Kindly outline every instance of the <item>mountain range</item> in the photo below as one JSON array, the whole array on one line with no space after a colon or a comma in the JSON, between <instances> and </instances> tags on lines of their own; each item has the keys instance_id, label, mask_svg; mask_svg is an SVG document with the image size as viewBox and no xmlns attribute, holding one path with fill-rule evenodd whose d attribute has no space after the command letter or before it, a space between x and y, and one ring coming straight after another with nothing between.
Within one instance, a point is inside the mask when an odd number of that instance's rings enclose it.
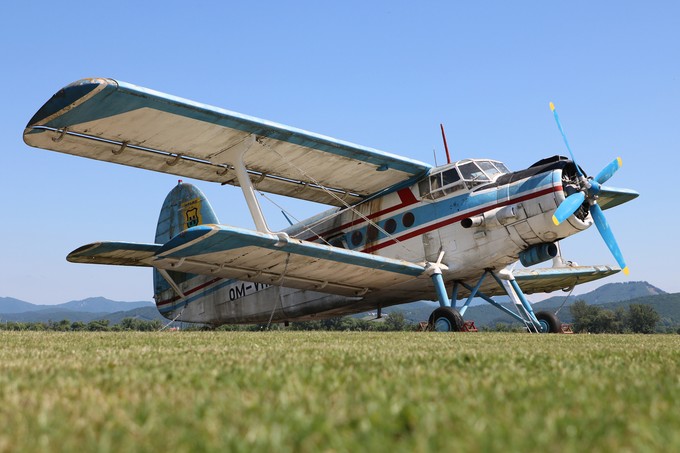
<instances>
[{"instance_id":1,"label":"mountain range","mask_svg":"<svg viewBox=\"0 0 680 453\"><path fill-rule=\"evenodd\" d=\"M100 297L95 297L53 305L39 305L7 297L0 297L0 321L39 322L59 321L65 319L73 321L89 322L95 320L107 319L113 325L127 317L131 317L146 320L165 320L158 312L154 303L147 301L127 302L115 301Z\"/></svg>"}]
</instances>

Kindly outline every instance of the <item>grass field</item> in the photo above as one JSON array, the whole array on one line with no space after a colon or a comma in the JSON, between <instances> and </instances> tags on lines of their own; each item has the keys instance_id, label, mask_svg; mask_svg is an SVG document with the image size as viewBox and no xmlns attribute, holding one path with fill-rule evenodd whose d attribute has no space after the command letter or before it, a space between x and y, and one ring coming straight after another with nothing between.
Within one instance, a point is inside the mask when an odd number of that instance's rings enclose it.
<instances>
[{"instance_id":1,"label":"grass field","mask_svg":"<svg viewBox=\"0 0 680 453\"><path fill-rule=\"evenodd\" d=\"M123 451L428 451L680 451L680 335L575 335L388 333L268 332L57 333L33 332L2 332L0 387L0 451L118 452Z\"/></svg>"}]
</instances>

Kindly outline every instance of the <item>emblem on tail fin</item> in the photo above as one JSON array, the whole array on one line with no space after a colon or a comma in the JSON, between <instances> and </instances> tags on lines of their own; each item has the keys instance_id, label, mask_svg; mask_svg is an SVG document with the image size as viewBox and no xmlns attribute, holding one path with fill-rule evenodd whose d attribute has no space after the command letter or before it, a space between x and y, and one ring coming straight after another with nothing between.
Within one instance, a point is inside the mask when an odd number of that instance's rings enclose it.
<instances>
[{"instance_id":1,"label":"emblem on tail fin","mask_svg":"<svg viewBox=\"0 0 680 453\"><path fill-rule=\"evenodd\" d=\"M183 203L182 204L182 212L184 213L184 217L185 225L183 229L187 229L202 224L201 211L201 202L200 198L196 198Z\"/></svg>"}]
</instances>

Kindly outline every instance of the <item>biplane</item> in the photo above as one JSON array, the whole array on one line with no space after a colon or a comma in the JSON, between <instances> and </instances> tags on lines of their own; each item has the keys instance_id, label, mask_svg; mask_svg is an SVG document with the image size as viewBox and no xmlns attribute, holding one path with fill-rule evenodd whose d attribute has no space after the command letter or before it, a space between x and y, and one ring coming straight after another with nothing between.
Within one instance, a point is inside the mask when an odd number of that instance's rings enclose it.
<instances>
[{"instance_id":1,"label":"biplane","mask_svg":"<svg viewBox=\"0 0 680 453\"><path fill-rule=\"evenodd\" d=\"M576 162L552 103L552 111L571 157L549 156L522 170L512 172L500 161L483 158L466 159L437 166L110 79L82 79L61 89L38 110L24 130L24 140L29 146L241 188L256 230L221 224L204 194L195 185L180 182L170 191L161 208L154 243L95 242L68 253L69 262L148 267L154 268L154 297L158 309L167 319L209 324L287 322L353 314L419 300L439 301L428 322L433 331L461 331L464 327L464 315L474 298L482 298L536 332L561 332L561 324L553 312L534 312L525 295L569 288L628 269L603 212L637 197L637 191L604 186L622 164L617 158L595 176L588 176ZM261 210L257 192L271 193L329 205L328 210L280 231L271 231ZM558 242L595 224L618 265L581 266L562 258ZM513 304L499 304L493 297L508 295Z\"/></svg>"}]
</instances>

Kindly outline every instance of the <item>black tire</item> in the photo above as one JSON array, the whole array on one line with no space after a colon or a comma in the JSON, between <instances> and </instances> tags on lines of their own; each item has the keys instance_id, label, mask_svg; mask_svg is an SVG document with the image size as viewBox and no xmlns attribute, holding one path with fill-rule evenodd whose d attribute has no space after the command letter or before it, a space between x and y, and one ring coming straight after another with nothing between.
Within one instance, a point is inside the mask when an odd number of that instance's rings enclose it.
<instances>
[{"instance_id":1,"label":"black tire","mask_svg":"<svg viewBox=\"0 0 680 453\"><path fill-rule=\"evenodd\" d=\"M459 332L463 330L464 322L462 317L458 311L451 307L439 307L433 311L429 318L428 324L429 330L436 331L444 331Z\"/></svg>"},{"instance_id":2,"label":"black tire","mask_svg":"<svg viewBox=\"0 0 680 453\"><path fill-rule=\"evenodd\" d=\"M540 311L535 314L542 328L540 333L562 333L561 322L556 315L550 312L544 311Z\"/></svg>"}]
</instances>

